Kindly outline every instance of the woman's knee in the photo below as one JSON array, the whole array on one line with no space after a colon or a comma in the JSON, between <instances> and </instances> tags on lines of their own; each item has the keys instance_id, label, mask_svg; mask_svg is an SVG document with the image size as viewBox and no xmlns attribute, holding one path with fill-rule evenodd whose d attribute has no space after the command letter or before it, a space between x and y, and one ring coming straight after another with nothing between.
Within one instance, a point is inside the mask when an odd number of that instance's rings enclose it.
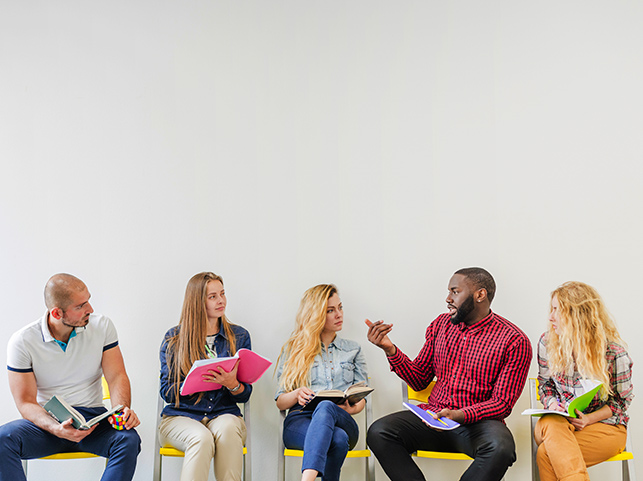
<instances>
[{"instance_id":1,"label":"woman's knee","mask_svg":"<svg viewBox=\"0 0 643 481\"><path fill-rule=\"evenodd\" d=\"M203 429L197 429L187 434L184 439L185 447L183 450L187 453L189 452L194 453L198 452L199 454L207 457L211 457L214 455L215 447L215 441L211 432L203 426ZM180 450L182 448L178 446Z\"/></svg>"},{"instance_id":2,"label":"woman's knee","mask_svg":"<svg viewBox=\"0 0 643 481\"><path fill-rule=\"evenodd\" d=\"M551 463L548 452L544 443L539 445L536 454L536 463L542 475L542 470L551 469Z\"/></svg>"},{"instance_id":3,"label":"woman's knee","mask_svg":"<svg viewBox=\"0 0 643 481\"><path fill-rule=\"evenodd\" d=\"M335 428L331 441L330 449L332 450L334 449L347 452L349 449L349 436L344 430L339 428Z\"/></svg>"},{"instance_id":4,"label":"woman's knee","mask_svg":"<svg viewBox=\"0 0 643 481\"><path fill-rule=\"evenodd\" d=\"M559 432L562 430L568 430L573 429L572 425L562 416L554 414L549 414L541 417L536 424L534 431L534 437L537 444L541 444L546 436L551 434L553 432Z\"/></svg>"},{"instance_id":5,"label":"woman's knee","mask_svg":"<svg viewBox=\"0 0 643 481\"><path fill-rule=\"evenodd\" d=\"M246 438L246 427L243 418L230 414L225 414L217 418L215 423L210 424L209 428L214 438L215 443L224 442L233 442L238 439L241 443L244 443Z\"/></svg>"},{"instance_id":6,"label":"woman's knee","mask_svg":"<svg viewBox=\"0 0 643 481\"><path fill-rule=\"evenodd\" d=\"M313 416L327 415L328 416L335 416L335 410L339 407L334 403L330 401L326 400L320 402L317 406L313 412Z\"/></svg>"}]
</instances>

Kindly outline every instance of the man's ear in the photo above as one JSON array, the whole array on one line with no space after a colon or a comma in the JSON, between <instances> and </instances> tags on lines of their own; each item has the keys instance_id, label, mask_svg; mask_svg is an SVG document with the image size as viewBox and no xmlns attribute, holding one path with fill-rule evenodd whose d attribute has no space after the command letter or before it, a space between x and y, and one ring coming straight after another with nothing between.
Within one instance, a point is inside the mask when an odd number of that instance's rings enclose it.
<instances>
[{"instance_id":1,"label":"man's ear","mask_svg":"<svg viewBox=\"0 0 643 481\"><path fill-rule=\"evenodd\" d=\"M59 320L61 319L63 315L63 310L60 308L56 307L51 310L50 311L50 315L57 320Z\"/></svg>"},{"instance_id":2,"label":"man's ear","mask_svg":"<svg viewBox=\"0 0 643 481\"><path fill-rule=\"evenodd\" d=\"M474 298L476 302L482 302L487 299L487 293L486 289L482 288L479 288L474 294Z\"/></svg>"}]
</instances>

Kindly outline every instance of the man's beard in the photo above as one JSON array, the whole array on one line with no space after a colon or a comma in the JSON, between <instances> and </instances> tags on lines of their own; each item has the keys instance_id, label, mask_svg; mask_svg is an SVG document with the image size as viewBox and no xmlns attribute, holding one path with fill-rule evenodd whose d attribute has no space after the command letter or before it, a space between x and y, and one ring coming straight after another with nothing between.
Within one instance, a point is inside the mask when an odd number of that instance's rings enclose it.
<instances>
[{"instance_id":1,"label":"man's beard","mask_svg":"<svg viewBox=\"0 0 643 481\"><path fill-rule=\"evenodd\" d=\"M473 295L471 295L463 302L461 306L457 308L456 314L450 319L450 322L455 325L464 322L466 318L474 309L474 304Z\"/></svg>"},{"instance_id":2,"label":"man's beard","mask_svg":"<svg viewBox=\"0 0 643 481\"><path fill-rule=\"evenodd\" d=\"M88 315L87 319L83 319L80 321L76 323L71 323L63 316L61 320L62 324L68 327L74 328L81 327L85 327L88 323L89 317Z\"/></svg>"}]
</instances>

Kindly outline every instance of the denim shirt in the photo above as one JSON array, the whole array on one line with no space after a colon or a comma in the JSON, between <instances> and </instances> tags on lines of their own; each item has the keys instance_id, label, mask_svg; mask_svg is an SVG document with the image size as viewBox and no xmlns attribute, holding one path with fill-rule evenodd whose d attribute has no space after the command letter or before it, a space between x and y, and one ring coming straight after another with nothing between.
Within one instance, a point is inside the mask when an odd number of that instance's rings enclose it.
<instances>
[{"instance_id":1,"label":"denim shirt","mask_svg":"<svg viewBox=\"0 0 643 481\"><path fill-rule=\"evenodd\" d=\"M170 379L167 348L168 340L178 332L180 326L175 326L167 332L161 345L160 352L161 369L160 376L160 393L164 400L168 403L162 411L162 415L173 416L186 416L199 421L205 417L212 419L223 414L242 415L236 403L244 403L249 400L252 390L252 386L243 382L244 390L237 396L225 388L204 392L201 400L197 402L200 393L185 396L179 395L179 408L175 407L175 397L174 386ZM241 326L230 324L236 338L236 346L237 350L242 348L251 349L251 341L249 333ZM221 358L230 356L229 344L222 325L219 332L215 338L215 351Z\"/></svg>"},{"instance_id":2,"label":"denim shirt","mask_svg":"<svg viewBox=\"0 0 643 481\"><path fill-rule=\"evenodd\" d=\"M325 350L323 343L321 353L315 356L310 373L310 389L315 391L334 389L343 391L352 385L362 381L367 382L368 377L365 357L360 346L357 342L336 337ZM280 379L289 353L284 353L280 359L276 375ZM275 400L285 391L280 385L275 395Z\"/></svg>"}]
</instances>

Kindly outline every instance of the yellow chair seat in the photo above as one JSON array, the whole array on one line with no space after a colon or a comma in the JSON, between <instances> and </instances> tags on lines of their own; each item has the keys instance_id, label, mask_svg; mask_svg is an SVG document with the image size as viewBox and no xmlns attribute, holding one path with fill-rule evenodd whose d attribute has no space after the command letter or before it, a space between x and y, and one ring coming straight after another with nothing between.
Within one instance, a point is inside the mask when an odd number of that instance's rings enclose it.
<instances>
[{"instance_id":1,"label":"yellow chair seat","mask_svg":"<svg viewBox=\"0 0 643 481\"><path fill-rule=\"evenodd\" d=\"M420 458L440 459L451 460L468 460L470 461L474 459L464 453L446 452L424 451L418 451L412 454L414 456Z\"/></svg>"},{"instance_id":2,"label":"yellow chair seat","mask_svg":"<svg viewBox=\"0 0 643 481\"><path fill-rule=\"evenodd\" d=\"M352 450L347 453L347 458L363 458L371 456L370 450ZM303 450L290 449L286 448L284 450L284 456L293 457L303 457Z\"/></svg>"},{"instance_id":3,"label":"yellow chair seat","mask_svg":"<svg viewBox=\"0 0 643 481\"><path fill-rule=\"evenodd\" d=\"M606 462L611 461L624 461L634 459L633 453L629 452L623 452L621 453L616 455L606 460Z\"/></svg>"},{"instance_id":4,"label":"yellow chair seat","mask_svg":"<svg viewBox=\"0 0 643 481\"><path fill-rule=\"evenodd\" d=\"M92 453L84 452L65 452L63 453L59 453L37 459L59 460L68 459L75 459L90 458L101 457Z\"/></svg>"},{"instance_id":5,"label":"yellow chair seat","mask_svg":"<svg viewBox=\"0 0 643 481\"><path fill-rule=\"evenodd\" d=\"M159 449L160 456L179 457L184 457L184 452L172 447L168 446L164 446ZM244 445L243 451L243 455L247 454L247 449Z\"/></svg>"}]
</instances>

